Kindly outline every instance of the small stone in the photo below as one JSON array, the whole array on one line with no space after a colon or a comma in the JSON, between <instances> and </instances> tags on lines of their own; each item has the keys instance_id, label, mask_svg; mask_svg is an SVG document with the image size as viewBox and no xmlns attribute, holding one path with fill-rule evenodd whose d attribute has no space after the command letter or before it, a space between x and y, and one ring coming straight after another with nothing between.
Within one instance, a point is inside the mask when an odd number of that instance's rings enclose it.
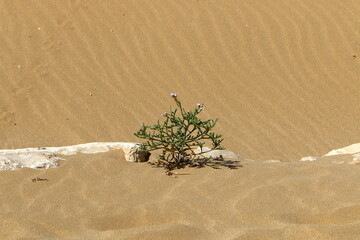
<instances>
[{"instance_id":1,"label":"small stone","mask_svg":"<svg viewBox=\"0 0 360 240\"><path fill-rule=\"evenodd\" d=\"M198 148L193 151L197 154L199 154L199 158L203 157L208 158L210 157L215 158L219 158L221 157L227 159L242 159L240 156L233 152L226 150L211 150L211 149L207 147L202 147L202 153L199 146Z\"/></svg>"},{"instance_id":2,"label":"small stone","mask_svg":"<svg viewBox=\"0 0 360 240\"><path fill-rule=\"evenodd\" d=\"M309 157L304 157L299 160L301 161L315 161L319 158L318 157L308 156Z\"/></svg>"},{"instance_id":3,"label":"small stone","mask_svg":"<svg viewBox=\"0 0 360 240\"><path fill-rule=\"evenodd\" d=\"M125 159L130 162L146 162L148 161L151 154L148 152L144 151L140 151L140 146L138 145L135 146L127 148L122 148L122 149L125 154Z\"/></svg>"},{"instance_id":4,"label":"small stone","mask_svg":"<svg viewBox=\"0 0 360 240\"><path fill-rule=\"evenodd\" d=\"M355 153L357 154L353 154L353 160L356 161L360 161L360 153Z\"/></svg>"}]
</instances>

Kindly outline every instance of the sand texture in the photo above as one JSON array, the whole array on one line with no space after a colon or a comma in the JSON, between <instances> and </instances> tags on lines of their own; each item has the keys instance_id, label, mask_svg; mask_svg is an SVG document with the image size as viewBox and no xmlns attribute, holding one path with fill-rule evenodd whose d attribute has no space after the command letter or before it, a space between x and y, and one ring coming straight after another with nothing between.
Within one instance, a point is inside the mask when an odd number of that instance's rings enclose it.
<instances>
[{"instance_id":1,"label":"sand texture","mask_svg":"<svg viewBox=\"0 0 360 240\"><path fill-rule=\"evenodd\" d=\"M206 104L200 118L220 118L215 130L224 136L224 146L242 157L242 167L236 170L186 169L178 172L189 174L170 177L164 175L163 170L140 164L126 162L123 155L114 152L92 155L78 155L69 157L56 168L45 170L22 169L0 172L0 239L250 239L360 239L360 191L359 187L360 164L354 163L351 147L340 155L321 157L315 161L299 162L303 156L322 156L331 151L360 142L360 0L280 0L276 1L244 0L119 1L113 0L28 0L0 1L0 149L9 149L66 146L92 142L140 142L133 134L143 123L154 124L173 102L168 94L176 92L186 108L194 108L198 102Z\"/></svg>"},{"instance_id":2,"label":"sand texture","mask_svg":"<svg viewBox=\"0 0 360 240\"><path fill-rule=\"evenodd\" d=\"M165 175L163 170L152 167L145 163L133 163L125 161L123 153L112 152L108 153L70 156L66 161L61 161L59 167L45 170L24 169L0 172L1 178L0 188L2 193L0 221L2 228L0 239L166 239L262 239L358 239L360 232L360 184L359 165L336 164L334 159L321 159L315 162L279 163L242 160L242 167L236 170L224 169L217 170L209 168L197 169L190 168L176 171L177 175L169 177ZM352 159L344 156L339 160L348 161Z\"/></svg>"}]
</instances>

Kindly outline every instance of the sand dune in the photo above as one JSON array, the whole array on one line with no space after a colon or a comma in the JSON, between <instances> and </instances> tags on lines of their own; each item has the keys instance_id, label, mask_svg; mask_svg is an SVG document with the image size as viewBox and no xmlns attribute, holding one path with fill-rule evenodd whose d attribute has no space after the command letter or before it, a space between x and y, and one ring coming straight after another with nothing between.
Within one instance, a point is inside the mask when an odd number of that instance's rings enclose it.
<instances>
[{"instance_id":1,"label":"sand dune","mask_svg":"<svg viewBox=\"0 0 360 240\"><path fill-rule=\"evenodd\" d=\"M359 141L359 121L355 118L360 112L357 102L360 91L358 86L359 62L353 55L359 54L359 26L356 16L360 7L355 0L345 4L338 1L308 1L265 3L261 1L229 1L221 4L211 1L184 1L177 3L164 1L121 2L85 1L29 1L26 5L19 1L1 2L1 18L3 23L0 27L2 51L0 78L2 100L0 122L2 148L12 148L67 145L96 141L135 141L133 134L142 122L153 123L172 103L167 94L176 91L189 109L198 102L205 102L207 109L203 114L203 118L220 117L217 131L225 134L225 146L249 158L295 159L307 155L321 155L334 148L348 145Z\"/></svg>"},{"instance_id":2,"label":"sand dune","mask_svg":"<svg viewBox=\"0 0 360 240\"><path fill-rule=\"evenodd\" d=\"M15 171L2 171L0 188L2 193L2 199L0 223L3 227L0 235L1 239L358 239L360 223L359 215L360 205L358 181L360 181L358 165L334 164L331 159L321 159L315 162L284 163L270 163L246 160L241 161L242 167L236 170L223 169L217 170L209 168L199 169L182 169L173 177L166 176L163 170L149 166L145 163L132 163L125 161L122 153L112 152L108 153L71 156L57 168L45 170L22 169ZM44 181L32 181L37 178Z\"/></svg>"},{"instance_id":3,"label":"sand dune","mask_svg":"<svg viewBox=\"0 0 360 240\"><path fill-rule=\"evenodd\" d=\"M160 114L173 105L169 92L176 92L187 108L195 107L197 102L206 103L202 118L220 118L215 131L224 135L226 148L253 162L235 172L202 170L188 176L172 179L145 165L117 165L113 155L92 156L85 166L69 161L59 168L42 172L29 170L1 173L2 192L7 191L2 200L2 223L6 231L1 232L3 239L42 239L113 238L122 234L125 239L167 238L192 239L197 236L207 239L300 239L356 239L358 232L358 191L356 184L358 165L336 164L321 160L296 167L302 156L322 156L331 150L359 142L360 136L359 106L360 46L359 0L337 1L333 0L269 1L254 0L234 1L189 0L177 1L93 1L77 0L59 1L0 1L0 95L0 149L51 146L64 146L90 142L139 142L133 135L143 122L150 124L161 118ZM30 182L36 176L50 178L48 182ZM142 179L137 185L125 179L136 179L140 175ZM281 161L280 165L262 162L271 159ZM192 205L176 199L179 192L185 202L196 202ZM226 185L223 196L217 195L222 185ZM96 170L95 164L104 164L104 170ZM131 206L116 206L131 201ZM144 203L145 198L155 200ZM106 164L113 164L111 170Z\"/></svg>"}]
</instances>

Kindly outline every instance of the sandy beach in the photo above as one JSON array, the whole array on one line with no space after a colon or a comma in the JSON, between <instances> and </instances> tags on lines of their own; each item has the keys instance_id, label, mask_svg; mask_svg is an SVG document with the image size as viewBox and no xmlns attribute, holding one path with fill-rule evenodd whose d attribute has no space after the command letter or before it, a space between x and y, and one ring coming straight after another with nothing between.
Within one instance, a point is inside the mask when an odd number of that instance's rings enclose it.
<instances>
[{"instance_id":1,"label":"sandy beach","mask_svg":"<svg viewBox=\"0 0 360 240\"><path fill-rule=\"evenodd\" d=\"M360 83L360 2L327 0L273 1L250 0L238 1L187 0L179 1L90 1L80 0L28 1L0 1L0 95L0 149L55 147L95 142L140 142L133 134L143 123L152 124L162 119L161 114L174 104L169 94L176 92L186 108L191 110L198 103L205 103L205 109L199 116L204 119L220 118L214 131L223 135L225 148L242 156L239 169L188 168L177 171L174 176L166 176L163 169L155 168L146 163L133 163L126 161L123 153L118 150L96 154L77 154L59 162L59 167L42 170L24 168L11 171L0 171L0 190L2 194L0 208L0 239L54 239L58 240L99 239L215 239L247 240L286 239L360 239L360 165L353 161L357 150L323 156L331 151L360 142ZM304 156L320 157L313 161L299 161Z\"/></svg>"}]
</instances>

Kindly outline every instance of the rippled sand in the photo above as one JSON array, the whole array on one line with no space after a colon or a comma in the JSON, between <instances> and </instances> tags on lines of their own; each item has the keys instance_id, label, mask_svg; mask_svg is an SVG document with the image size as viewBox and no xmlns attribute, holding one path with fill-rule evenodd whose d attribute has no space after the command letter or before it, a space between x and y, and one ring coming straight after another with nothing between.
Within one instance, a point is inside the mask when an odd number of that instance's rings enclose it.
<instances>
[{"instance_id":1,"label":"rippled sand","mask_svg":"<svg viewBox=\"0 0 360 240\"><path fill-rule=\"evenodd\" d=\"M215 239L358 239L360 226L359 165L337 164L333 163L334 159L321 159L315 162L274 163L246 160L241 161L242 167L236 170L223 169L217 170L209 168L197 169L185 169L176 171L177 175L170 177L165 175L163 170L152 167L145 163L134 163L126 162L121 153L112 152L108 153L71 156L57 168L45 170L25 169L1 172L0 188L2 193L0 223L2 227L0 239ZM349 157L344 156L342 161L348 161Z\"/></svg>"}]
</instances>

